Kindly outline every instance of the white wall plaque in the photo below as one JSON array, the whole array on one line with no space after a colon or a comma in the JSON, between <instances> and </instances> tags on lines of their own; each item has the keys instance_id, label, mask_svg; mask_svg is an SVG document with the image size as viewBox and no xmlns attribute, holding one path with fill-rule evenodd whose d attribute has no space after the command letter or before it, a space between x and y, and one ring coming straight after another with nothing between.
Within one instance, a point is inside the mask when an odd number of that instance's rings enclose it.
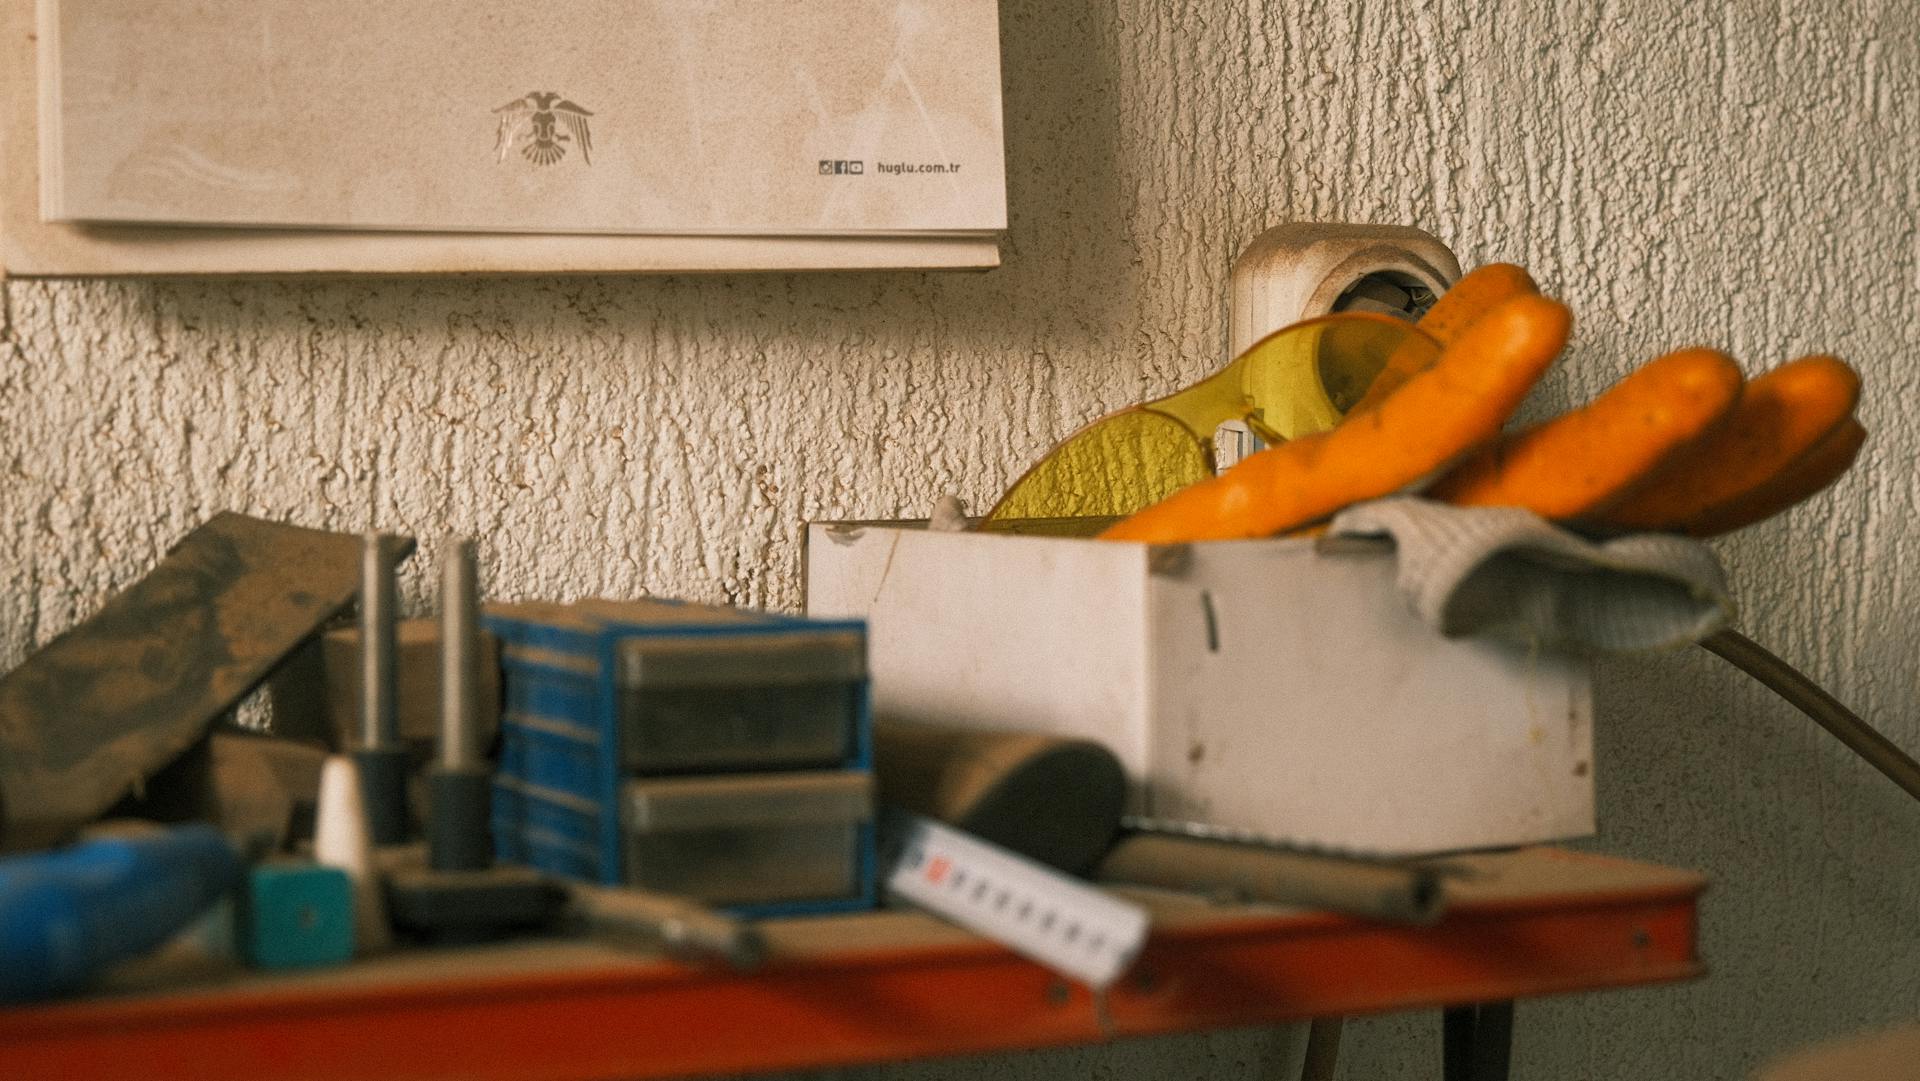
<instances>
[{"instance_id":1,"label":"white wall plaque","mask_svg":"<svg viewBox=\"0 0 1920 1081\"><path fill-rule=\"evenodd\" d=\"M992 0L816 0L806 5L747 0L196 0L40 0L41 212L46 221L380 230L632 234L815 235L984 235L1006 227L996 2Z\"/></svg>"}]
</instances>

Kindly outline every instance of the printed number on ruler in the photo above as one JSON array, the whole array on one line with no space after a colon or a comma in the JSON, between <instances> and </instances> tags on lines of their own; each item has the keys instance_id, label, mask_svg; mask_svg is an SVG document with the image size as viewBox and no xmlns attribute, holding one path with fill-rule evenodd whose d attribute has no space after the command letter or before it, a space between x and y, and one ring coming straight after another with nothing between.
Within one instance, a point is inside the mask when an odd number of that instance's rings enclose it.
<instances>
[{"instance_id":1,"label":"printed number on ruler","mask_svg":"<svg viewBox=\"0 0 1920 1081\"><path fill-rule=\"evenodd\" d=\"M1145 909L959 830L915 816L889 812L888 821L893 850L899 854L885 881L890 892L1100 991L1122 974L1143 947L1149 923Z\"/></svg>"}]
</instances>

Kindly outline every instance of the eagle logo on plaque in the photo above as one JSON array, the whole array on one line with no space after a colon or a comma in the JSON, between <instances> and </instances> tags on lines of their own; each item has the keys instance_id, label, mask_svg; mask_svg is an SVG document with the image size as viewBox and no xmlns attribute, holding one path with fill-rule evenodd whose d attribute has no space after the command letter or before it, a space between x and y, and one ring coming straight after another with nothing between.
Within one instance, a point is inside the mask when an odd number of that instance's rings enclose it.
<instances>
[{"instance_id":1,"label":"eagle logo on plaque","mask_svg":"<svg viewBox=\"0 0 1920 1081\"><path fill-rule=\"evenodd\" d=\"M571 142L579 148L583 163L591 164L591 137L588 119L593 113L555 92L534 91L492 111L499 117L495 152L498 160L503 163L516 144L527 161L543 166L555 164L566 156L566 143Z\"/></svg>"}]
</instances>

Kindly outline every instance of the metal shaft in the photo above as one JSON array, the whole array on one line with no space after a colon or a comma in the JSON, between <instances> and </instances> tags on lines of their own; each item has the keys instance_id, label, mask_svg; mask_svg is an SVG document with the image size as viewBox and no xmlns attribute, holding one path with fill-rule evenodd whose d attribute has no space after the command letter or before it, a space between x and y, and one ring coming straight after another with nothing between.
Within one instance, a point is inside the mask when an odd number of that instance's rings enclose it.
<instances>
[{"instance_id":1,"label":"metal shaft","mask_svg":"<svg viewBox=\"0 0 1920 1081\"><path fill-rule=\"evenodd\" d=\"M719 960L741 971L758 967L765 955L765 941L754 926L708 908L688 899L629 888L605 888L576 883L568 885L573 906L593 933L616 940L631 939L658 944L671 954L684 957Z\"/></svg>"},{"instance_id":2,"label":"metal shaft","mask_svg":"<svg viewBox=\"0 0 1920 1081\"><path fill-rule=\"evenodd\" d=\"M376 845L396 845L408 840L412 827L408 804L409 758L398 732L395 629L397 607L394 569L397 555L395 539L374 531L364 534L360 618L361 640L361 745L354 750L373 841Z\"/></svg>"},{"instance_id":3,"label":"metal shaft","mask_svg":"<svg viewBox=\"0 0 1920 1081\"><path fill-rule=\"evenodd\" d=\"M1431 923L1441 916L1446 898L1437 873L1430 868L1282 851L1231 842L1138 833L1118 842L1095 871L1097 879L1205 893L1237 901L1256 901L1318 908L1381 920L1409 923Z\"/></svg>"},{"instance_id":4,"label":"metal shaft","mask_svg":"<svg viewBox=\"0 0 1920 1081\"><path fill-rule=\"evenodd\" d=\"M388 537L374 530L364 534L360 618L361 642L361 694L362 746L380 749L398 744L396 704L397 692L395 629L396 597L393 545Z\"/></svg>"},{"instance_id":5,"label":"metal shaft","mask_svg":"<svg viewBox=\"0 0 1920 1081\"><path fill-rule=\"evenodd\" d=\"M479 745L476 719L479 638L477 604L477 576L473 541L457 537L448 539L442 553L442 713L439 746L441 768L451 771L469 771L482 768L482 750Z\"/></svg>"}]
</instances>

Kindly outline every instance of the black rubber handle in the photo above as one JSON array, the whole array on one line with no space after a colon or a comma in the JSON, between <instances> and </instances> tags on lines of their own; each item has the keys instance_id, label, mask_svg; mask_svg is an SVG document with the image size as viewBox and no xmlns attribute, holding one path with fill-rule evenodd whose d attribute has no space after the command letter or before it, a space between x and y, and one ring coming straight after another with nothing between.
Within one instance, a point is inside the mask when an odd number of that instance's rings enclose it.
<instances>
[{"instance_id":1,"label":"black rubber handle","mask_svg":"<svg viewBox=\"0 0 1920 1081\"><path fill-rule=\"evenodd\" d=\"M467 871L486 869L492 862L492 845L490 835L490 775L485 769L441 769L433 770L430 779L432 804L428 832L430 866L437 871Z\"/></svg>"}]
</instances>

